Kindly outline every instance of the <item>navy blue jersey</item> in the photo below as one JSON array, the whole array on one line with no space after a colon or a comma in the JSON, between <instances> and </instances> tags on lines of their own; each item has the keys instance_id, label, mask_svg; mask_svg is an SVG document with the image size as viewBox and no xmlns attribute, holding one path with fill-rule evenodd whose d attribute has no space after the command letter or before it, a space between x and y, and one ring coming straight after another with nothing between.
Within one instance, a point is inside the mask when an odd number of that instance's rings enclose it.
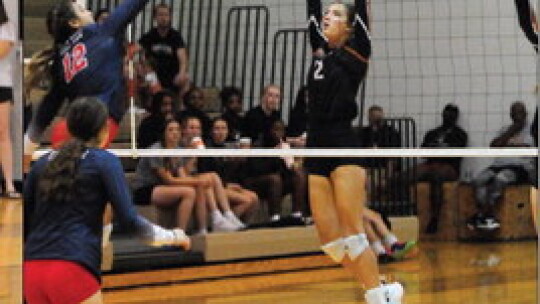
<instances>
[{"instance_id":1,"label":"navy blue jersey","mask_svg":"<svg viewBox=\"0 0 540 304\"><path fill-rule=\"evenodd\" d=\"M358 114L356 99L358 89L367 72L369 58L371 54L371 44L367 24L367 9L365 0L356 0L356 8L354 25L354 31L343 47L329 50L323 33L320 24L322 16L320 0L308 0L310 40L314 51L318 49L326 49L327 53L321 57L314 56L308 76L308 91L309 95L308 110L308 138L310 133L325 133L345 129L350 129L351 122Z\"/></svg>"},{"instance_id":2,"label":"navy blue jersey","mask_svg":"<svg viewBox=\"0 0 540 304\"><path fill-rule=\"evenodd\" d=\"M58 50L52 68L53 84L51 89L38 108L32 127L32 137L39 137L55 116L66 98L70 101L78 97L90 96L97 97L108 106L109 114L117 123L121 120L124 110L123 99L125 92L125 87L123 73L123 37L125 28L130 20L145 6L148 0L124 0L102 24L93 24L83 27L72 35Z\"/></svg>"},{"instance_id":3,"label":"navy blue jersey","mask_svg":"<svg viewBox=\"0 0 540 304\"><path fill-rule=\"evenodd\" d=\"M24 193L24 205L25 245L24 256L25 260L36 260L53 259L72 261L80 264L86 268L100 280L101 247L102 239L102 219L105 206L108 202L112 204L115 216L119 219L121 224L131 231L146 237L152 234L152 225L145 219L137 215L136 209L133 205L130 190L124 176L123 168L118 158L105 150L97 149L88 149L82 156L78 165L77 180L73 188L74 193L72 201L60 202L46 201L36 195L39 177L49 161L56 154L48 154L40 158L33 166L25 182Z\"/></svg>"}]
</instances>

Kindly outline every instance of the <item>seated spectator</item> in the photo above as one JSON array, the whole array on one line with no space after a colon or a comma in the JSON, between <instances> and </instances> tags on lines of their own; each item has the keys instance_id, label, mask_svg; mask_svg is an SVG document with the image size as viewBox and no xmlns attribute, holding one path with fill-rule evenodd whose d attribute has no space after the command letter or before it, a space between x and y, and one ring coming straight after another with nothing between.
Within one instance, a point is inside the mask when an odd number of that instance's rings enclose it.
<instances>
[{"instance_id":1,"label":"seated spectator","mask_svg":"<svg viewBox=\"0 0 540 304\"><path fill-rule=\"evenodd\" d=\"M460 175L460 168L461 158L426 158L424 162L417 167L417 181L424 181L430 183L431 218L426 229L426 233L436 233L438 226L438 221L443 201L443 183L449 181L454 181L458 179ZM459 110L457 106L453 104L447 104L443 110L442 115L442 125L434 129L427 132L421 146L425 148L462 148L467 146L468 137L465 131L457 125L459 114Z\"/></svg>"},{"instance_id":2,"label":"seated spectator","mask_svg":"<svg viewBox=\"0 0 540 304\"><path fill-rule=\"evenodd\" d=\"M240 169L240 162L238 158L224 157L210 157L206 158L200 158L198 164L198 172L216 172L222 180L225 186L225 190L233 211L237 216L245 221L249 219L259 204L259 199L256 193L243 187L240 183L241 174L239 174ZM216 118L212 124L212 135L208 143L208 147L215 148L225 148L228 135L228 126L226 121L222 118Z\"/></svg>"},{"instance_id":3,"label":"seated spectator","mask_svg":"<svg viewBox=\"0 0 540 304\"><path fill-rule=\"evenodd\" d=\"M187 90L190 82L188 71L188 67L189 63L186 45L180 32L171 27L171 8L166 4L162 3L155 6L153 12L155 27L141 37L139 43L143 48L147 58L151 61L160 83L163 87L172 91L182 97Z\"/></svg>"},{"instance_id":4,"label":"seated spectator","mask_svg":"<svg viewBox=\"0 0 540 304\"><path fill-rule=\"evenodd\" d=\"M360 129L360 146L364 148L396 148L400 147L400 133L396 130L385 121L383 108L377 105L372 105L368 111L368 126L364 127ZM368 187L372 195L372 199L380 201L384 198L388 191L388 183L397 178L397 174L400 169L399 163L397 159L389 158L371 158L366 165L368 169L369 178Z\"/></svg>"},{"instance_id":5,"label":"seated spectator","mask_svg":"<svg viewBox=\"0 0 540 304\"><path fill-rule=\"evenodd\" d=\"M467 225L470 229L478 229L491 231L500 227L500 224L494 216L493 212L494 206L501 197L504 190L507 185L528 183L532 180L536 179L536 168L534 165L534 158L530 157L517 157L513 158L496 158L490 166L479 173L479 174L473 181L477 203L478 213L468 220ZM527 112L525 106L522 102L517 101L511 105L510 114L513 124L503 127L492 141L490 147L531 147L535 144L530 131L530 125L527 120Z\"/></svg>"},{"instance_id":6,"label":"seated spectator","mask_svg":"<svg viewBox=\"0 0 540 304\"><path fill-rule=\"evenodd\" d=\"M220 226L223 219L231 224L226 227L231 227L237 230L245 228L245 225L239 220L237 216L232 210L225 188L221 179L216 172L200 172L198 169L198 157L190 157L186 162L186 175L191 176L205 178L211 181L211 186L206 192L208 206L213 224ZM201 139L202 133L202 128L200 120L196 117L192 116L187 116L182 122L182 132L184 140L181 141L181 145L186 148L204 148L205 146Z\"/></svg>"},{"instance_id":7,"label":"seated spectator","mask_svg":"<svg viewBox=\"0 0 540 304\"><path fill-rule=\"evenodd\" d=\"M248 111L245 116L243 122L243 128L242 136L250 138L253 146L261 146L262 144L264 134L269 132L270 129L273 122L280 119L279 109L281 98L281 90L277 85L271 84L264 88L261 94L261 101L260 105Z\"/></svg>"},{"instance_id":8,"label":"seated spectator","mask_svg":"<svg viewBox=\"0 0 540 304\"><path fill-rule=\"evenodd\" d=\"M363 223L370 244L372 249L377 256L380 263L386 263L402 259L411 255L415 249L416 245L415 241L400 242L398 239L390 230L380 214L373 210L365 207L362 214L364 219Z\"/></svg>"},{"instance_id":9,"label":"seated spectator","mask_svg":"<svg viewBox=\"0 0 540 304\"><path fill-rule=\"evenodd\" d=\"M181 229L186 230L191 216L195 201L197 195L199 198L196 207L199 230L205 228L206 222L206 210L204 206L204 201L200 200L201 196L196 194L209 186L209 182L201 178L187 178L180 176L179 172L182 170L185 164L183 158L146 157L140 160L137 167L135 179L132 184L134 196L134 202L139 205L146 205L151 204L160 207L165 207L178 206L177 223ZM168 120L162 129L160 140L150 147L156 149L169 148L177 148L180 137L180 130L179 123L173 120Z\"/></svg>"},{"instance_id":10,"label":"seated spectator","mask_svg":"<svg viewBox=\"0 0 540 304\"><path fill-rule=\"evenodd\" d=\"M197 117L201 123L202 129L202 133L200 136L204 138L208 138L210 136L211 120L207 113L204 112L205 103L205 99L203 91L199 88L193 86L186 94L184 98L183 110L179 113L177 118L179 121L183 121L185 117Z\"/></svg>"},{"instance_id":11,"label":"seated spectator","mask_svg":"<svg viewBox=\"0 0 540 304\"><path fill-rule=\"evenodd\" d=\"M175 101L175 97L173 92L165 90L154 95L152 99L152 104L150 110L150 115L144 119L142 121L139 126L137 134L137 146L140 148L147 148L161 139L163 134L162 133L163 128L166 121L172 119L174 115Z\"/></svg>"},{"instance_id":12,"label":"seated spectator","mask_svg":"<svg viewBox=\"0 0 540 304\"><path fill-rule=\"evenodd\" d=\"M290 156L282 156L280 158L282 162L280 173L284 185L283 194L292 193L292 217L302 219L308 210L307 193L307 172L302 166L295 163L294 157ZM270 148L285 149L289 149L290 145L285 140L285 123L281 120L275 120L271 126L270 133L265 135L263 145L263 147Z\"/></svg>"},{"instance_id":13,"label":"seated spectator","mask_svg":"<svg viewBox=\"0 0 540 304\"><path fill-rule=\"evenodd\" d=\"M241 133L243 129L242 124L243 117L242 112L243 112L242 101L242 93L239 88L233 87L225 87L220 93L220 97L224 111L221 117L226 121L229 127L229 133L228 140L232 141L240 138Z\"/></svg>"}]
</instances>

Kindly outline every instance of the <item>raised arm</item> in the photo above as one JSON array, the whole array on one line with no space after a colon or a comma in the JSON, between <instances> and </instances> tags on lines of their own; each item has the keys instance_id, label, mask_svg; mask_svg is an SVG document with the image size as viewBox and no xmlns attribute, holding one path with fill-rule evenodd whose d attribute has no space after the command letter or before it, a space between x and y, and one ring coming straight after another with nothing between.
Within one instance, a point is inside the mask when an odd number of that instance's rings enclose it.
<instances>
[{"instance_id":1,"label":"raised arm","mask_svg":"<svg viewBox=\"0 0 540 304\"><path fill-rule=\"evenodd\" d=\"M349 46L352 48L362 56L364 61L368 61L371 55L371 43L370 28L369 11L370 5L369 0L355 0L355 13L353 25L354 29L354 38L350 41Z\"/></svg>"},{"instance_id":2,"label":"raised arm","mask_svg":"<svg viewBox=\"0 0 540 304\"><path fill-rule=\"evenodd\" d=\"M515 0L515 3L517 11L518 18L520 26L528 40L532 43L536 51L538 51L538 37L536 25L536 21L534 12L531 8L529 0Z\"/></svg>"},{"instance_id":3,"label":"raised arm","mask_svg":"<svg viewBox=\"0 0 540 304\"><path fill-rule=\"evenodd\" d=\"M324 48L327 42L325 37L322 31L321 23L322 19L322 15L321 0L307 0L308 14L308 26L310 41L312 48L313 52L318 50Z\"/></svg>"},{"instance_id":4,"label":"raised arm","mask_svg":"<svg viewBox=\"0 0 540 304\"><path fill-rule=\"evenodd\" d=\"M105 32L111 35L115 35L120 33L135 16L142 10L149 0L123 0L119 6L112 11L111 15L103 22L102 28Z\"/></svg>"}]
</instances>

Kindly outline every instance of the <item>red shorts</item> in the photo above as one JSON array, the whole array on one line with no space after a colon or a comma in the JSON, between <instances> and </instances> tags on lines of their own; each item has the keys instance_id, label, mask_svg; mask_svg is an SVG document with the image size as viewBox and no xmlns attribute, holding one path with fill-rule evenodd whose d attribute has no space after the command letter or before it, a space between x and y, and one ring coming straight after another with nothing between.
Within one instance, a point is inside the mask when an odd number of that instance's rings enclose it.
<instances>
[{"instance_id":1,"label":"red shorts","mask_svg":"<svg viewBox=\"0 0 540 304\"><path fill-rule=\"evenodd\" d=\"M65 142L71 138L70 134L67 127L67 121L64 119L62 119L52 127L50 138L51 144L54 150L58 148ZM108 126L108 133L109 133L107 141L104 147L100 148L107 148L117 135L119 128L118 124L111 118L108 118L107 122Z\"/></svg>"},{"instance_id":2,"label":"red shorts","mask_svg":"<svg viewBox=\"0 0 540 304\"><path fill-rule=\"evenodd\" d=\"M92 296L100 290L100 285L96 278L87 270L80 265L74 262L59 260L35 260L24 262L24 295L28 304L78 304Z\"/></svg>"}]
</instances>

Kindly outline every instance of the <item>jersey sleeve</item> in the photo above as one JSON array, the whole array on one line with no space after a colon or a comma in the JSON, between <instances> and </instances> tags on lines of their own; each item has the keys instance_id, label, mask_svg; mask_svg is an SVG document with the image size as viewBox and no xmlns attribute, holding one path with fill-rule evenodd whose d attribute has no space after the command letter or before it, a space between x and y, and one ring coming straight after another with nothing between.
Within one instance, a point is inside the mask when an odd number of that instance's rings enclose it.
<instances>
[{"instance_id":1,"label":"jersey sleeve","mask_svg":"<svg viewBox=\"0 0 540 304\"><path fill-rule=\"evenodd\" d=\"M355 12L353 24L354 32L353 38L349 40L347 46L349 48L354 52L361 56L363 61L368 61L371 55L371 38L369 28L369 22L367 0L355 0Z\"/></svg>"},{"instance_id":2,"label":"jersey sleeve","mask_svg":"<svg viewBox=\"0 0 540 304\"><path fill-rule=\"evenodd\" d=\"M313 51L314 51L325 46L327 42L325 37L322 31L321 25L322 15L321 0L307 0L308 14L308 28L311 46Z\"/></svg>"},{"instance_id":3,"label":"jersey sleeve","mask_svg":"<svg viewBox=\"0 0 540 304\"><path fill-rule=\"evenodd\" d=\"M123 0L122 2L111 14L104 22L102 26L102 29L105 34L111 35L115 35L121 32L128 23L142 10L149 0Z\"/></svg>"},{"instance_id":4,"label":"jersey sleeve","mask_svg":"<svg viewBox=\"0 0 540 304\"><path fill-rule=\"evenodd\" d=\"M538 36L533 25L532 15L533 11L530 5L529 0L515 0L515 3L517 11L518 18L520 26L528 40L532 43L536 51L538 51Z\"/></svg>"}]
</instances>

